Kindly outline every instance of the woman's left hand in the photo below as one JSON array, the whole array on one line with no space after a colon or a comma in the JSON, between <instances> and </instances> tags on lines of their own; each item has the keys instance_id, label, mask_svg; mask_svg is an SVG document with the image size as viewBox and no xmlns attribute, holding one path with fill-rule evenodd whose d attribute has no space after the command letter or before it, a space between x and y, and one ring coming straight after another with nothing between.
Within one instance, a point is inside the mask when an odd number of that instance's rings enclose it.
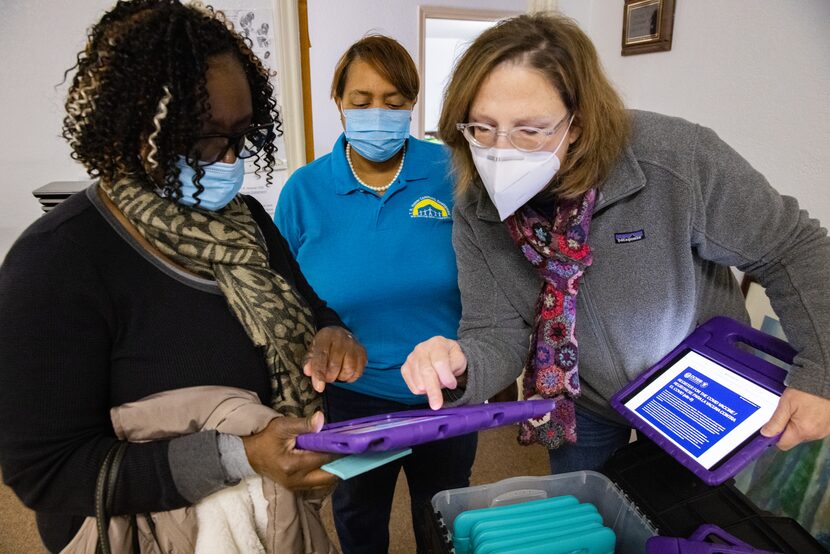
<instances>
[{"instance_id":1,"label":"woman's left hand","mask_svg":"<svg viewBox=\"0 0 830 554\"><path fill-rule=\"evenodd\" d=\"M764 436L771 437L783 432L781 437L777 444L779 449L786 451L803 442L821 439L830 436L830 399L808 393L792 388L787 388L782 395L776 410L769 421L760 431Z\"/></svg>"},{"instance_id":2,"label":"woman's left hand","mask_svg":"<svg viewBox=\"0 0 830 554\"><path fill-rule=\"evenodd\" d=\"M367 355L364 347L345 328L335 326L321 328L315 336L307 352L303 368L304 374L311 377L313 389L322 393L326 384L337 380L345 382L353 382L361 376L367 362Z\"/></svg>"}]
</instances>

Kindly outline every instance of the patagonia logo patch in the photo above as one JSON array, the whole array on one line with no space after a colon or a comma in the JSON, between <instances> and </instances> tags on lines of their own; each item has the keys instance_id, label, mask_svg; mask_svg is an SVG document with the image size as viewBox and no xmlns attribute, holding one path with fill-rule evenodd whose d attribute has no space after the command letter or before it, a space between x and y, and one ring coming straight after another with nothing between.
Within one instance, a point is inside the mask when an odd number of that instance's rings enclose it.
<instances>
[{"instance_id":1,"label":"patagonia logo patch","mask_svg":"<svg viewBox=\"0 0 830 554\"><path fill-rule=\"evenodd\" d=\"M614 234L615 242L619 244L623 243L627 243L639 241L645 238L644 230L640 230L636 231L616 233Z\"/></svg>"},{"instance_id":2,"label":"patagonia logo patch","mask_svg":"<svg viewBox=\"0 0 830 554\"><path fill-rule=\"evenodd\" d=\"M431 196L422 196L412 204L409 211L412 218L443 219L451 219L450 211L446 204Z\"/></svg>"}]
</instances>

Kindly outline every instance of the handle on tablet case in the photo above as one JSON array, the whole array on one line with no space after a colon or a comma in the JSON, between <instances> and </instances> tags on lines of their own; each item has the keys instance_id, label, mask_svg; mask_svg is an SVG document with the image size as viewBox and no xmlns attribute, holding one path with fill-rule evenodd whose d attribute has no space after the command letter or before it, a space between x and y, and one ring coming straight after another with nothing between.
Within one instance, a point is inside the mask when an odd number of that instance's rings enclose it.
<instances>
[{"instance_id":1,"label":"handle on tablet case","mask_svg":"<svg viewBox=\"0 0 830 554\"><path fill-rule=\"evenodd\" d=\"M781 554L768 551L756 549L749 545L728 545L711 543L688 539L659 536L654 536L647 539L645 553L648 554Z\"/></svg>"},{"instance_id":2,"label":"handle on tablet case","mask_svg":"<svg viewBox=\"0 0 830 554\"><path fill-rule=\"evenodd\" d=\"M708 344L715 349L750 367L763 367L764 373L773 379L783 383L787 374L786 370L758 356L741 349L737 343L742 342L789 365L793 362L796 352L787 342L775 337L726 317L715 317L706 322L702 327L713 334Z\"/></svg>"},{"instance_id":3,"label":"handle on tablet case","mask_svg":"<svg viewBox=\"0 0 830 554\"><path fill-rule=\"evenodd\" d=\"M713 524L704 524L697 528L693 534L687 539L671 537L651 537L646 544L646 554L778 554L769 551L756 549L751 545L742 541ZM710 542L710 538L714 538L719 542Z\"/></svg>"},{"instance_id":4,"label":"handle on tablet case","mask_svg":"<svg viewBox=\"0 0 830 554\"><path fill-rule=\"evenodd\" d=\"M734 546L742 546L751 547L751 546L728 533L718 526L713 524L704 524L697 528L692 535L689 536L689 540L704 541L709 537L715 537L726 544Z\"/></svg>"}]
</instances>

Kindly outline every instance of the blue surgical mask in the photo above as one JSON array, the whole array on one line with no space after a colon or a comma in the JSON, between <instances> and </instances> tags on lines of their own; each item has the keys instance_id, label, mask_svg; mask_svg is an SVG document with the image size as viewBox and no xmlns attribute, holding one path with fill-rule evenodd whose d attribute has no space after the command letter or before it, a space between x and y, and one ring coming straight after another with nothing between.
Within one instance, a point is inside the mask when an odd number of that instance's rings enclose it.
<instances>
[{"instance_id":1,"label":"blue surgical mask","mask_svg":"<svg viewBox=\"0 0 830 554\"><path fill-rule=\"evenodd\" d=\"M375 162L382 162L391 158L400 151L409 135L409 131L411 116L411 110L395 110L379 108L370 109L352 109L343 111L345 122L345 135L352 148L365 158Z\"/></svg>"},{"instance_id":2,"label":"blue surgical mask","mask_svg":"<svg viewBox=\"0 0 830 554\"><path fill-rule=\"evenodd\" d=\"M203 167L205 173L199 181L204 189L198 197L199 201L198 207L210 211L217 211L222 209L235 197L242 187L244 176L244 160L237 158L234 163L227 163L217 162ZM188 165L184 157L179 157L176 164L179 170L180 194L179 203L189 206L196 206L197 200L195 196L197 189L193 181L195 170Z\"/></svg>"}]
</instances>

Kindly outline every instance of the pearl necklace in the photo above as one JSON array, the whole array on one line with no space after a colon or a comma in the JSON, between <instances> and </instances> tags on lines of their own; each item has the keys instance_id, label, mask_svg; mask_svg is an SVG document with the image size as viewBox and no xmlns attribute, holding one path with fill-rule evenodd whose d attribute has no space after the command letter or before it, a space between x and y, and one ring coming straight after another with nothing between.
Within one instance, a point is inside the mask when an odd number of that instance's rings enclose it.
<instances>
[{"instance_id":1,"label":"pearl necklace","mask_svg":"<svg viewBox=\"0 0 830 554\"><path fill-rule=\"evenodd\" d=\"M351 148L350 143L347 142L346 147L346 158L353 175L359 184L373 191L380 193L384 192L391 187L398 178L402 170L406 154L406 148L404 145L401 161L395 174L389 183L383 186L374 186L367 184L361 180L354 168L350 156Z\"/></svg>"}]
</instances>

